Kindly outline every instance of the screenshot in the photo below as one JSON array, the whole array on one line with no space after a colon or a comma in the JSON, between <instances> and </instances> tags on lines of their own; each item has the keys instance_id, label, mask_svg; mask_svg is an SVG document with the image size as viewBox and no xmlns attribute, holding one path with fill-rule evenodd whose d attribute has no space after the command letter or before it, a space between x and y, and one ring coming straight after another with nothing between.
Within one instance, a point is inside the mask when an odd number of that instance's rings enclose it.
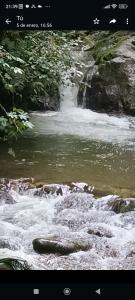
<instances>
[{"instance_id":1,"label":"screenshot","mask_svg":"<svg viewBox=\"0 0 135 300\"><path fill-rule=\"evenodd\" d=\"M135 297L135 108L135 20L134 16L135 6L133 1L121 0L88 0L54 0L34 1L2 0L0 6L0 281L1 299L15 298L42 299L100 299L127 297L131 299Z\"/></svg>"}]
</instances>

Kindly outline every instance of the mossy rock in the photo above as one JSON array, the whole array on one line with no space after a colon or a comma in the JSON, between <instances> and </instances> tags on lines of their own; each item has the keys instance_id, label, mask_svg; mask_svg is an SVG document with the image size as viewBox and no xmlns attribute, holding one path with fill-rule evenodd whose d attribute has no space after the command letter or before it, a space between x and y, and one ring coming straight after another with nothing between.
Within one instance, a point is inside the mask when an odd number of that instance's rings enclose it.
<instances>
[{"instance_id":1,"label":"mossy rock","mask_svg":"<svg viewBox=\"0 0 135 300\"><path fill-rule=\"evenodd\" d=\"M124 199L117 199L119 200L115 200L112 205L111 207L111 211L112 209L115 213L119 214L117 213L124 213L132 211L135 209L135 200L133 199L129 200L128 198L128 200Z\"/></svg>"}]
</instances>

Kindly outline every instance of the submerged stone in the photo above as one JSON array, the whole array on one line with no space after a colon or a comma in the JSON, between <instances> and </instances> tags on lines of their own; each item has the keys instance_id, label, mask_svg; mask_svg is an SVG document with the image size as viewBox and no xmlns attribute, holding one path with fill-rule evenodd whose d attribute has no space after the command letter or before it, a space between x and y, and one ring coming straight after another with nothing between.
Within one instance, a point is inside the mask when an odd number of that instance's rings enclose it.
<instances>
[{"instance_id":1,"label":"submerged stone","mask_svg":"<svg viewBox=\"0 0 135 300\"><path fill-rule=\"evenodd\" d=\"M111 238L114 236L108 231L109 232L105 231L107 232L104 231L104 232L101 230L93 229L89 229L88 232L88 234L92 234L97 236L100 237L104 237Z\"/></svg>"},{"instance_id":2,"label":"submerged stone","mask_svg":"<svg viewBox=\"0 0 135 300\"><path fill-rule=\"evenodd\" d=\"M52 239L46 239L38 238L34 240L33 241L33 247L35 251L41 254L50 254L50 253L62 255L68 255L68 254L80 251L84 251L88 250L88 246L80 244L79 243L64 239L60 239L60 238L54 240Z\"/></svg>"},{"instance_id":3,"label":"submerged stone","mask_svg":"<svg viewBox=\"0 0 135 300\"><path fill-rule=\"evenodd\" d=\"M10 243L6 240L2 239L0 239L0 249L6 248L11 249Z\"/></svg>"},{"instance_id":4,"label":"submerged stone","mask_svg":"<svg viewBox=\"0 0 135 300\"><path fill-rule=\"evenodd\" d=\"M0 191L0 205L3 204L13 204L17 202L13 199L13 198L9 193L4 191Z\"/></svg>"}]
</instances>

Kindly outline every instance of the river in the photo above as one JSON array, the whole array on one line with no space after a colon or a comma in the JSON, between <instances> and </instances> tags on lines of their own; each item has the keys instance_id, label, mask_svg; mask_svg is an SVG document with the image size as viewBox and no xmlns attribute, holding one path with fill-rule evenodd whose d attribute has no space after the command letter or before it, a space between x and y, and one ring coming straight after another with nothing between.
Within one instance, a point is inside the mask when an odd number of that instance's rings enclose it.
<instances>
[{"instance_id":1,"label":"river","mask_svg":"<svg viewBox=\"0 0 135 300\"><path fill-rule=\"evenodd\" d=\"M121 269L135 269L135 263L133 255L135 245L135 211L125 213L117 214L110 208L110 202L118 196L129 197L135 197L135 118L126 116L111 116L90 111L76 106L76 99L77 89L74 87L61 88L62 102L60 112L35 112L31 113L31 120L34 124L34 128L26 133L14 146L15 158L11 157L8 153L8 149L5 145L1 146L0 153L0 178L20 178L33 177L38 182L43 182L47 184L62 184L63 195L49 195L45 197L35 196L32 191L21 194L13 190L9 191L17 203L13 205L0 205L0 238L8 240L10 244L10 248L0 249L0 256L19 257L25 259L31 264L33 269ZM47 255L40 255L34 252L32 245L32 239L42 237L52 237L57 236L66 239L70 241L75 240L80 243L89 243L90 250L85 252L81 251L65 256L58 256L53 254ZM68 191L66 184L72 182L85 182L99 191L99 198L96 200L92 194L82 193L72 193ZM89 234L88 230L99 232L101 234ZM106 195L106 197L101 197L100 192Z\"/></svg>"},{"instance_id":2,"label":"river","mask_svg":"<svg viewBox=\"0 0 135 300\"><path fill-rule=\"evenodd\" d=\"M8 154L8 149L4 144L0 150L0 176L10 178L33 177L40 181L44 181L48 183L59 183L75 181L82 181L101 189L128 196L135 194L135 118L110 116L106 114L100 114L89 110L76 107L76 95L77 91L75 87L68 87L61 91L63 94L62 103L60 112L47 112L45 113L35 112L31 114L31 120L34 125L34 129L29 131L13 146L16 154L15 159Z\"/></svg>"}]
</instances>

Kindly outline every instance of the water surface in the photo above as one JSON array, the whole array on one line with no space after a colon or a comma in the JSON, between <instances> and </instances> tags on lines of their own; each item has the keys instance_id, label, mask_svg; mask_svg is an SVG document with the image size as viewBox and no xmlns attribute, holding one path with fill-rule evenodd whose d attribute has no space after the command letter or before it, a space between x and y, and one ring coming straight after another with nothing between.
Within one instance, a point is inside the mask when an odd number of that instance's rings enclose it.
<instances>
[{"instance_id":1,"label":"water surface","mask_svg":"<svg viewBox=\"0 0 135 300\"><path fill-rule=\"evenodd\" d=\"M0 151L0 177L16 178L25 177L33 177L40 181L44 181L48 183L59 183L75 181L83 181L107 190L120 191L126 190L129 195L135 193L135 118L123 116L111 116L90 111L90 110L79 108L75 106L76 98L74 88L69 87L64 90L63 99L60 112L50 112L44 113L36 112L31 114L31 120L34 125L33 130L29 131L13 146L16 154L15 158L11 157L6 146L2 145Z\"/></svg>"}]
</instances>

